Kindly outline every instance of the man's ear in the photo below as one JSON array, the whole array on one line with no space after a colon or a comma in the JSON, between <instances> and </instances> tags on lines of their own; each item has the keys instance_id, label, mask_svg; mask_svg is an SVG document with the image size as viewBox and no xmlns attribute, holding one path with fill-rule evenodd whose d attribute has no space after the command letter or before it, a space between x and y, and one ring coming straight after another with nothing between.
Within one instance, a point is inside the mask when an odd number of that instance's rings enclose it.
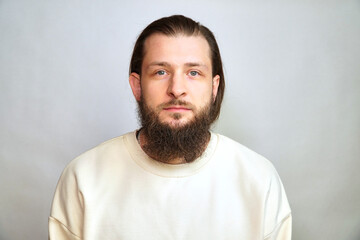
<instances>
[{"instance_id":1,"label":"man's ear","mask_svg":"<svg viewBox=\"0 0 360 240\"><path fill-rule=\"evenodd\" d=\"M134 72L132 72L129 77L129 82L134 96L137 101L140 101L141 97L141 88L140 75Z\"/></svg>"},{"instance_id":2,"label":"man's ear","mask_svg":"<svg viewBox=\"0 0 360 240\"><path fill-rule=\"evenodd\" d=\"M217 95L217 94L220 81L220 77L221 76L217 75L213 78L212 83L212 89L213 101L214 103Z\"/></svg>"}]
</instances>

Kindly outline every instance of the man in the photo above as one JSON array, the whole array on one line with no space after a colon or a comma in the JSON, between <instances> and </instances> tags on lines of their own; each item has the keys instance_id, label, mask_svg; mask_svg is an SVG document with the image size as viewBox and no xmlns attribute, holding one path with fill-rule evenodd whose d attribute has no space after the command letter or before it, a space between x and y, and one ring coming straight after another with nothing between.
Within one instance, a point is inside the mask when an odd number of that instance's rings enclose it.
<instances>
[{"instance_id":1,"label":"man","mask_svg":"<svg viewBox=\"0 0 360 240\"><path fill-rule=\"evenodd\" d=\"M157 20L144 29L136 42L131 60L129 82L138 104L141 129L110 140L85 153L71 162L64 171L58 183L49 220L49 229L50 239L242 239L248 240L261 239L291 239L291 212L280 180L274 168L267 160L231 139L209 131L211 124L218 118L224 91L224 78L219 50L215 39L210 30L188 18L177 15Z\"/></svg>"}]
</instances>

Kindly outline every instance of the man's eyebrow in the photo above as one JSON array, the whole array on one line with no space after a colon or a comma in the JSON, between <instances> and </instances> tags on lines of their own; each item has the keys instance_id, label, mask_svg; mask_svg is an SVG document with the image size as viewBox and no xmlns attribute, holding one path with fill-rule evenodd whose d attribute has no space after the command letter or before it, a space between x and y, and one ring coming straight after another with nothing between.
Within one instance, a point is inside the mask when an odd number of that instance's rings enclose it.
<instances>
[{"instance_id":1,"label":"man's eyebrow","mask_svg":"<svg viewBox=\"0 0 360 240\"><path fill-rule=\"evenodd\" d=\"M185 66L192 67L200 67L207 68L209 67L205 64L200 62L189 62L185 64Z\"/></svg>"},{"instance_id":2,"label":"man's eyebrow","mask_svg":"<svg viewBox=\"0 0 360 240\"><path fill-rule=\"evenodd\" d=\"M156 62L151 62L148 66L148 68L154 66L162 66L167 67L171 66L169 63L165 62L160 62L154 61Z\"/></svg>"}]
</instances>

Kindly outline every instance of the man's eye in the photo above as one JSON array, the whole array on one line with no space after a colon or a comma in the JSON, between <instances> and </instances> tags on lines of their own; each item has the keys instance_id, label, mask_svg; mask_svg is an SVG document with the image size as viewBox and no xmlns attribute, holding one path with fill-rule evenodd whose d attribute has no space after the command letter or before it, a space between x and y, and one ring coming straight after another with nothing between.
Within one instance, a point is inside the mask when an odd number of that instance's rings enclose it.
<instances>
[{"instance_id":1,"label":"man's eye","mask_svg":"<svg viewBox=\"0 0 360 240\"><path fill-rule=\"evenodd\" d=\"M160 70L156 72L157 75L161 75L161 76L166 74L166 72L164 70Z\"/></svg>"},{"instance_id":2,"label":"man's eye","mask_svg":"<svg viewBox=\"0 0 360 240\"><path fill-rule=\"evenodd\" d=\"M196 76L200 74L196 71L191 71L189 72L190 76Z\"/></svg>"}]
</instances>

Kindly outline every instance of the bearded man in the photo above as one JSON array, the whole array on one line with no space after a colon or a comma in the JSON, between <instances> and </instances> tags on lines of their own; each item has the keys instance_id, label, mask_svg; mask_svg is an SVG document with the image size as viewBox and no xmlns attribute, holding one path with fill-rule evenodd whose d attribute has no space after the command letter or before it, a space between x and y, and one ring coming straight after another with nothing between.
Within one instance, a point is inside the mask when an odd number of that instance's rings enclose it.
<instances>
[{"instance_id":1,"label":"bearded man","mask_svg":"<svg viewBox=\"0 0 360 240\"><path fill-rule=\"evenodd\" d=\"M146 27L137 39L131 60L129 82L134 96L137 101L141 125L140 129L108 141L83 154L71 162L64 171L59 181L54 198L49 223L49 235L50 239L176 239L291 239L291 211L281 182L275 170L269 161L231 139L209 131L211 124L218 118L223 97L225 84L220 53L214 36L209 29L187 17L176 15L157 20Z\"/></svg>"}]
</instances>

